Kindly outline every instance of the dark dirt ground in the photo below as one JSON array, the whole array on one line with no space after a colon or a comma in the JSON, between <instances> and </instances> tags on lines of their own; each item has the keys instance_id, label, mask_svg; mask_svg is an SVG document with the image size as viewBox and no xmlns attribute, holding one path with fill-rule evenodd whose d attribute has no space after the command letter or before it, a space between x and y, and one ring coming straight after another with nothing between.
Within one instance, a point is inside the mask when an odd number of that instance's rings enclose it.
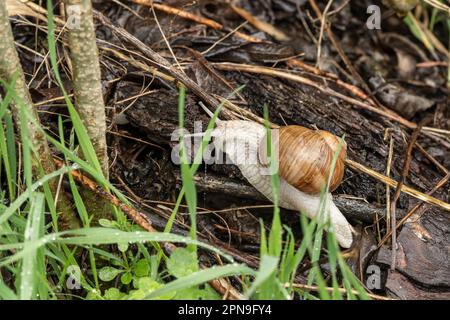
<instances>
[{"instance_id":1,"label":"dark dirt ground","mask_svg":"<svg viewBox=\"0 0 450 320\"><path fill-rule=\"evenodd\" d=\"M237 1L236 5L282 31L290 39L280 41L246 23L238 31L262 39L256 44L227 33L246 21L234 12L226 1L164 1L163 3L213 20L225 26L225 30L217 30L181 17L155 10L158 22L175 56L187 75L212 97L227 97L237 86L246 85L239 97L231 99L233 103L261 117L263 105L268 104L271 121L277 124L295 124L328 130L339 136L345 134L350 159L380 173L386 173L390 137L393 141L391 177L399 181L404 164L408 142L413 129L404 123L421 123L426 127L450 130L450 102L446 79L447 68L440 65L421 67L420 62L446 60L440 52L432 54L411 33L404 22L395 15L382 20L382 30L368 30L365 26L368 1L334 1L328 19L335 39L354 69L348 67L325 29L321 49L320 70L336 75L335 79L317 74L289 62L294 58L314 66L317 59L317 42L321 24L309 1L281 0ZM177 107L178 92L175 84L119 58L103 48L112 48L149 66L156 66L133 45L115 36L108 26L97 24L100 50L105 98L108 108L111 179L148 214L155 227L162 230L175 201L181 185L179 167L171 162L171 135L178 125ZM392 254L390 242L376 247L386 232L386 185L363 172L347 167L343 183L335 192L337 204L360 233L349 258L350 265L365 284L367 266L375 264L382 269L382 288L375 293L401 298L450 298L450 213L441 207L423 204L398 231L396 271L388 272ZM259 217L269 223L273 212L270 207L248 208L252 206L270 204L244 180L237 168L231 165L202 165L196 179L199 195L199 235L201 239L229 251L239 260L256 266L259 247ZM413 152L406 185L425 193L430 191L445 175L450 166L450 139L447 131L438 135L422 129ZM110 1L94 1L96 8L117 25L122 27L177 67L150 8L127 2L133 12ZM336 79L362 89L381 112L375 112L307 85L273 76L226 70L217 63L228 62L280 68L313 81L322 88L329 88L345 96L365 102L338 84ZM186 104L186 129L193 133L194 121L202 121L205 127L209 118L197 105L201 99L188 88ZM44 69L31 84L35 102L43 101L61 95L55 85L47 81ZM401 218L421 201L402 192L397 203L397 217ZM17 25L14 30L17 42L25 43L34 39L35 29ZM51 128L56 129L55 116L46 111L56 108L57 104L45 104L40 107L42 118ZM184 206L173 229L179 233L187 233L189 220ZM295 213L283 209L283 221L299 233L299 220ZM31 74L38 59L22 49L21 56L25 70ZM450 183L447 182L432 195L448 204ZM435 32L448 48L448 34L438 25ZM397 121L385 116L392 110L403 120ZM326 1L316 1L323 13ZM395 188L391 188L390 197L393 198Z\"/></svg>"}]
</instances>

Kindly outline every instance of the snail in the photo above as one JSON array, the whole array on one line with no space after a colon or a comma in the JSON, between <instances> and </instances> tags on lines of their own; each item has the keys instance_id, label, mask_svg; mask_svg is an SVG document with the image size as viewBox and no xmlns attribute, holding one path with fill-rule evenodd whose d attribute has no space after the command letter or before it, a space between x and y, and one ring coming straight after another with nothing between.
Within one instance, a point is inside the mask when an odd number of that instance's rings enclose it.
<instances>
[{"instance_id":1,"label":"snail","mask_svg":"<svg viewBox=\"0 0 450 320\"><path fill-rule=\"evenodd\" d=\"M322 187L330 181L329 190L333 191L341 182L344 174L344 164L346 156L346 143L342 147L336 161L333 175L329 177L330 170L333 157L339 145L339 138L326 131L309 129L301 126L291 125L270 130L271 138L271 151L275 158L280 179L279 206L287 209L305 213L309 218L313 218L320 212L321 200L320 193ZM212 134L214 147L227 155L228 159L239 168L242 174L259 192L273 202L273 196L271 178L271 169L268 165L266 128L262 125L253 121L235 120L218 120ZM345 248L349 248L353 242L352 227L333 202L331 192L326 192L322 204L325 204L323 212L327 214L319 218L322 222L329 218L338 243ZM203 109L212 117L212 112L202 105Z\"/></svg>"}]
</instances>

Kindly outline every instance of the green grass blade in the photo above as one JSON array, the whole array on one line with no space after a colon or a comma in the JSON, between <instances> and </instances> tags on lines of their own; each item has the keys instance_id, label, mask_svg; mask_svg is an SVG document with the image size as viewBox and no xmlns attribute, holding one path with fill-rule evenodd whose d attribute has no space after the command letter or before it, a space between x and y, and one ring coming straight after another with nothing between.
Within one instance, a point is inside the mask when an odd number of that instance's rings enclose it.
<instances>
[{"instance_id":1,"label":"green grass blade","mask_svg":"<svg viewBox=\"0 0 450 320\"><path fill-rule=\"evenodd\" d=\"M167 242L189 244L193 244L211 251L224 257L228 261L233 262L233 258L229 255L222 252L218 249L211 245L206 244L196 240L193 240L188 237L181 236L174 234L156 232L152 233L139 231L133 232L127 232L116 229L95 227L85 229L81 229L49 234L37 240L25 244L23 243L0 245L0 251L15 249L23 249L12 255L0 261L0 267L11 263L20 259L25 255L48 243L56 243L70 245L77 245L81 246L114 244L127 242L132 243L159 242Z\"/></svg>"},{"instance_id":2,"label":"green grass blade","mask_svg":"<svg viewBox=\"0 0 450 320\"><path fill-rule=\"evenodd\" d=\"M197 230L196 225L197 192L195 186L193 179L193 174L190 169L189 162L187 158L186 151L186 147L184 141L184 134L181 134L180 141L181 165L181 170L182 180L183 186L185 190L185 197L188 207L191 222L190 231L190 235L191 239L196 239ZM179 119L179 126L180 130L184 130L184 118L185 96L185 87L180 84L179 91L178 113ZM189 249L196 253L196 249L195 245L190 245Z\"/></svg>"},{"instance_id":3,"label":"green grass blade","mask_svg":"<svg viewBox=\"0 0 450 320\"><path fill-rule=\"evenodd\" d=\"M163 287L154 291L145 298L149 299L154 298L162 295L166 293L180 290L202 284L210 280L235 275L255 275L255 271L245 265L239 264L231 264L227 265L216 267L215 266L210 268L201 270L184 277L178 279L171 282L167 284Z\"/></svg>"},{"instance_id":4,"label":"green grass blade","mask_svg":"<svg viewBox=\"0 0 450 320\"><path fill-rule=\"evenodd\" d=\"M10 164L11 180L13 185L14 191L16 190L17 186L17 161L15 137L15 132L12 118L9 112L4 116L6 127L6 135L8 155L10 156L9 160ZM15 191L14 196L10 199L14 201L16 192Z\"/></svg>"},{"instance_id":5,"label":"green grass blade","mask_svg":"<svg viewBox=\"0 0 450 320\"><path fill-rule=\"evenodd\" d=\"M23 163L23 174L26 185L28 189L32 184L33 179L32 166L32 161L31 152L32 144L30 144L30 140L28 130L28 123L25 112L25 107L21 104L20 119L20 132L22 145Z\"/></svg>"},{"instance_id":6,"label":"green grass blade","mask_svg":"<svg viewBox=\"0 0 450 320\"><path fill-rule=\"evenodd\" d=\"M12 290L4 283L2 278L0 276L0 296L1 300L18 300L18 297L13 290Z\"/></svg>"},{"instance_id":7,"label":"green grass blade","mask_svg":"<svg viewBox=\"0 0 450 320\"><path fill-rule=\"evenodd\" d=\"M0 147L1 159L4 165L4 170L6 174L6 182L8 187L9 197L13 201L15 197L15 182L13 179L13 174L10 162L12 156L15 156L15 154L10 154L8 148L8 139L6 136L4 128L1 122L0 125Z\"/></svg>"},{"instance_id":8,"label":"green grass blade","mask_svg":"<svg viewBox=\"0 0 450 320\"><path fill-rule=\"evenodd\" d=\"M279 203L280 180L278 174L278 166L276 158L272 151L271 132L269 125L269 118L267 105L264 105L264 116L266 131L266 135L267 153L270 160L270 168L271 182L273 197L274 210L272 224L269 235L269 240L268 251L272 256L277 257L281 256L282 246L282 228L279 211L280 211L278 203Z\"/></svg>"},{"instance_id":9,"label":"green grass blade","mask_svg":"<svg viewBox=\"0 0 450 320\"><path fill-rule=\"evenodd\" d=\"M330 232L327 235L328 257L328 262L331 274L332 280L332 286L333 290L332 295L333 300L342 300L342 295L339 289L339 286L337 280L337 257L339 253L339 249L333 232ZM331 229L331 225L329 231L333 231Z\"/></svg>"},{"instance_id":10,"label":"green grass blade","mask_svg":"<svg viewBox=\"0 0 450 320\"><path fill-rule=\"evenodd\" d=\"M24 235L25 235L24 246L29 242L39 239L40 235L43 231L42 226L44 211L45 198L43 193L33 193L30 199L31 206ZM23 257L21 274L20 279L20 299L25 300L33 299L36 288L37 282L36 276L37 258L37 250L33 250Z\"/></svg>"},{"instance_id":11,"label":"green grass blade","mask_svg":"<svg viewBox=\"0 0 450 320\"><path fill-rule=\"evenodd\" d=\"M261 257L258 271L254 280L251 286L246 293L245 296L248 300L252 296L259 286L265 282L270 276L274 274L277 269L278 263L278 259L279 258L267 255Z\"/></svg>"},{"instance_id":12,"label":"green grass blade","mask_svg":"<svg viewBox=\"0 0 450 320\"><path fill-rule=\"evenodd\" d=\"M0 214L0 225L10 218L14 213L17 210L28 200L31 193L35 191L40 187L46 182L60 175L68 172L75 169L75 168L71 166L67 166L60 169L51 173L43 177L29 187L26 192L22 193L7 209Z\"/></svg>"},{"instance_id":13,"label":"green grass blade","mask_svg":"<svg viewBox=\"0 0 450 320\"><path fill-rule=\"evenodd\" d=\"M191 174L194 175L200 166L203 153L206 147L211 140L212 130L214 127L219 114L226 101L242 90L245 86L244 84L236 89L226 98L220 102L208 124L207 129L203 137L200 145L200 149L196 151L195 156L193 163L191 167ZM166 232L170 232L172 226L182 200L184 196L185 190L184 185L179 194L175 205L170 217L169 218L164 231Z\"/></svg>"}]
</instances>

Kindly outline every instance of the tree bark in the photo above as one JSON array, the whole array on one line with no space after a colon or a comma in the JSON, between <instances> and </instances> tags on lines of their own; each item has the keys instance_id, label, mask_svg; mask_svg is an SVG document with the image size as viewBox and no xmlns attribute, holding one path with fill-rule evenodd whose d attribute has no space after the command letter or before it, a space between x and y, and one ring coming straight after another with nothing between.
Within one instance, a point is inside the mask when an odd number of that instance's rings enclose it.
<instances>
[{"instance_id":1,"label":"tree bark","mask_svg":"<svg viewBox=\"0 0 450 320\"><path fill-rule=\"evenodd\" d=\"M86 128L102 168L103 173L108 179L108 162L106 136L106 123L105 106L102 91L100 66L96 41L95 29L92 12L92 5L90 0L64 0L69 27L68 39L73 68L73 77L74 94L77 110ZM94 215L94 221L103 218L107 218L111 217L111 207L108 203L91 192L83 189L82 194L86 206L89 212Z\"/></svg>"},{"instance_id":2,"label":"tree bark","mask_svg":"<svg viewBox=\"0 0 450 320\"><path fill-rule=\"evenodd\" d=\"M108 166L106 136L106 122L105 107L102 93L101 76L96 40L95 29L92 14L92 5L90 0L66 0L65 2L68 19L72 22L68 35L69 44L73 66L73 77L74 93L77 109L91 139L105 176L108 176Z\"/></svg>"}]
</instances>

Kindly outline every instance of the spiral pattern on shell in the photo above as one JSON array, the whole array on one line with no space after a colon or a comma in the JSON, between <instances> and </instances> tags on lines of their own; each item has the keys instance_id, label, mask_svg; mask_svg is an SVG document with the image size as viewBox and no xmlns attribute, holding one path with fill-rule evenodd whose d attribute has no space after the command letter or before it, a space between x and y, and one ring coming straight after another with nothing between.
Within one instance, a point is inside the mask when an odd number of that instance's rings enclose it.
<instances>
[{"instance_id":1,"label":"spiral pattern on shell","mask_svg":"<svg viewBox=\"0 0 450 320\"><path fill-rule=\"evenodd\" d=\"M316 194L320 193L322 187L328 183L334 155L338 148L340 142L339 138L329 132L321 130L313 130L300 126L294 125L290 125L271 130L271 143L273 154L277 156L279 175L284 178L287 182L303 192L310 194ZM330 183L330 191L335 190L342 180L344 175L346 154L346 144L344 142L338 156ZM267 143L260 143L260 159L265 159L267 164Z\"/></svg>"}]
</instances>

